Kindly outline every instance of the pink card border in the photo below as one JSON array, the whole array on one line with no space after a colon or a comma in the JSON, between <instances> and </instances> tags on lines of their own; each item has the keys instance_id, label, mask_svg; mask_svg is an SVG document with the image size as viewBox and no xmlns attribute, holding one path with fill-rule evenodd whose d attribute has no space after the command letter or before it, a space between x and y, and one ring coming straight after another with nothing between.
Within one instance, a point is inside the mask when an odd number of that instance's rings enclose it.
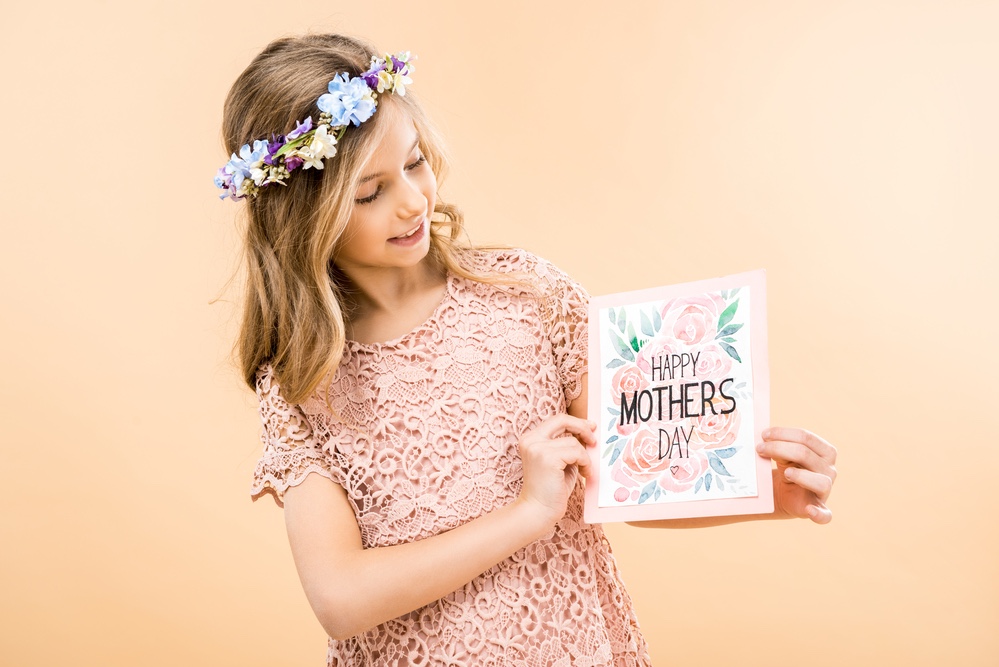
<instances>
[{"instance_id":1,"label":"pink card border","mask_svg":"<svg viewBox=\"0 0 999 667\"><path fill-rule=\"evenodd\" d=\"M770 388L766 318L766 270L760 269L723 277L590 298L588 315L589 348L588 361L590 369L600 368L599 351L599 309L611 306L627 305L740 287L748 287L751 292L751 309L750 318L753 371L754 415L754 440L759 443L763 430L769 426L770 410ZM586 482L584 520L588 523L616 522L769 513L774 512L771 460L758 456L756 470L758 495L754 497L695 501L608 508L598 506L600 447L591 447L588 451L595 476ZM591 384L588 399L588 414L598 415L600 392Z\"/></svg>"}]
</instances>

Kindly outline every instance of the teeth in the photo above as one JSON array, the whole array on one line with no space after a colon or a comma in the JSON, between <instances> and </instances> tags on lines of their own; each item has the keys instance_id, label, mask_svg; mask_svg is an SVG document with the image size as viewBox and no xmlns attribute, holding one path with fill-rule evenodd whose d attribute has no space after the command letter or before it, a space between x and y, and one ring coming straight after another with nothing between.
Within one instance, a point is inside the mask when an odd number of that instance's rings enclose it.
<instances>
[{"instance_id":1,"label":"teeth","mask_svg":"<svg viewBox=\"0 0 999 667\"><path fill-rule=\"evenodd\" d=\"M421 224L409 232L396 238L407 238L411 236L421 229L422 227L422 222Z\"/></svg>"}]
</instances>

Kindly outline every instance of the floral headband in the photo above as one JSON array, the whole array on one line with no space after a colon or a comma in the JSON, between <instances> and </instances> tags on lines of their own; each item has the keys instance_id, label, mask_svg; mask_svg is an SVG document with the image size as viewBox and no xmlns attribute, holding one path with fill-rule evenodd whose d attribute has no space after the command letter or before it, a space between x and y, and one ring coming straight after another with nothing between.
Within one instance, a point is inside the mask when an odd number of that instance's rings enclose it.
<instances>
[{"instance_id":1,"label":"floral headband","mask_svg":"<svg viewBox=\"0 0 999 667\"><path fill-rule=\"evenodd\" d=\"M346 73L337 74L328 86L329 92L318 98L317 105L321 112L314 128L311 115L302 122L296 121L296 128L286 135L272 135L270 140L256 140L251 144L244 144L218 172L214 180L216 186L224 191L220 198L238 200L248 195L256 197L262 188L274 183L283 185L291 172L299 168L324 169L323 159L334 157L337 152L336 144L351 123L357 126L369 119L376 111L378 94L386 91L404 96L414 68L410 61L417 59L408 52L400 52L394 56L372 57L370 68L359 76L350 78Z\"/></svg>"}]
</instances>

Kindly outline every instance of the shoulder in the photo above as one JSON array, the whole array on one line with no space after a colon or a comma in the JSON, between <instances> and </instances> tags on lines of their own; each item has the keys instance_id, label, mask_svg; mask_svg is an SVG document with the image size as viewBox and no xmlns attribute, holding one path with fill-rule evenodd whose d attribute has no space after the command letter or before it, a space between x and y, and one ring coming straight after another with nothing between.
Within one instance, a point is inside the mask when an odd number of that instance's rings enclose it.
<instances>
[{"instance_id":1,"label":"shoulder","mask_svg":"<svg viewBox=\"0 0 999 667\"><path fill-rule=\"evenodd\" d=\"M518 248L465 249L461 256L462 264L470 271L475 274L523 280L542 288L549 288L556 284L568 282L576 284L566 273L549 261L527 250Z\"/></svg>"}]
</instances>

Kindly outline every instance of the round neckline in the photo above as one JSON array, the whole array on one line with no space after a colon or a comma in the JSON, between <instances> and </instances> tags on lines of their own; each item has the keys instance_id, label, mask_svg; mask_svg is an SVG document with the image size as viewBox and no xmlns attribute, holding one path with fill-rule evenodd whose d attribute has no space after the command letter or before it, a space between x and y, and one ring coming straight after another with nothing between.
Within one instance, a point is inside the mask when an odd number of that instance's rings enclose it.
<instances>
[{"instance_id":1,"label":"round neckline","mask_svg":"<svg viewBox=\"0 0 999 667\"><path fill-rule=\"evenodd\" d=\"M444 293L440 301L426 319L409 331L395 338L380 342L364 343L349 339L346 340L348 347L363 350L376 350L380 348L385 348L397 346L418 332L426 328L433 322L438 319L441 312L452 296L453 292L453 282L457 277L448 270L446 277Z\"/></svg>"}]
</instances>

